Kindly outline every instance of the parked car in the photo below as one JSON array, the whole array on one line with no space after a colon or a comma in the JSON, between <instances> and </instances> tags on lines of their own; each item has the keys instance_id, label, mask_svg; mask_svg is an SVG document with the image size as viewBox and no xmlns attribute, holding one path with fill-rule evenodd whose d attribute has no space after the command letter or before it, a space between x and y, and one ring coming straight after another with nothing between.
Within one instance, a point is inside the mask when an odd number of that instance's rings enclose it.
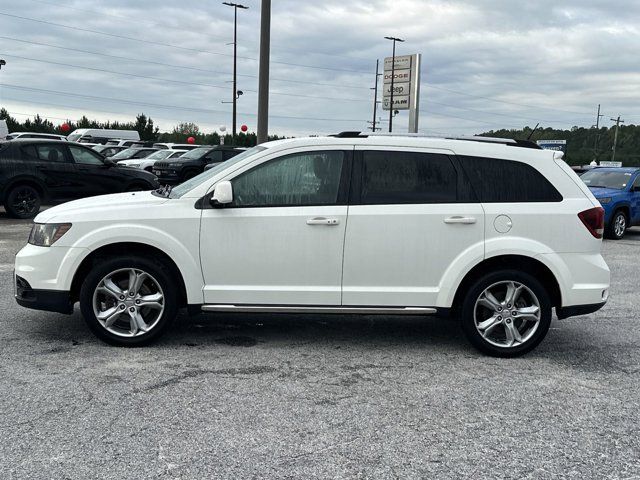
<instances>
[{"instance_id":1,"label":"parked car","mask_svg":"<svg viewBox=\"0 0 640 480\"><path fill-rule=\"evenodd\" d=\"M182 306L193 312L292 312L299 313L448 315L460 320L470 342L486 354L509 357L523 354L542 342L549 328L554 307L559 318L590 313L602 307L608 299L610 272L600 253L604 213L597 200L556 152L530 148L529 142L498 139L481 141L349 133L331 137L301 138L269 142L253 148L176 187L135 194L123 194L81 200L49 209L37 216L27 245L17 254L15 264L16 300L25 307L70 313L77 301L87 325L102 340L117 345L142 345L160 337Z\"/></svg>"},{"instance_id":2,"label":"parked car","mask_svg":"<svg viewBox=\"0 0 640 480\"><path fill-rule=\"evenodd\" d=\"M0 140L6 140L7 135L9 134L7 126L6 120L2 119L0 119Z\"/></svg>"},{"instance_id":3,"label":"parked car","mask_svg":"<svg viewBox=\"0 0 640 480\"><path fill-rule=\"evenodd\" d=\"M585 173L580 177L603 207L605 214L605 235L609 238L616 240L622 239L627 229L632 226L640 225L640 167L596 167Z\"/></svg>"},{"instance_id":4,"label":"parked car","mask_svg":"<svg viewBox=\"0 0 640 480\"><path fill-rule=\"evenodd\" d=\"M110 139L104 144L107 146L130 147L142 147L146 146L147 142L139 140L130 140L114 139Z\"/></svg>"},{"instance_id":5,"label":"parked car","mask_svg":"<svg viewBox=\"0 0 640 480\"><path fill-rule=\"evenodd\" d=\"M44 133L32 132L15 132L6 136L6 140L25 139L37 139L58 140L62 140L66 141L68 139L62 135Z\"/></svg>"},{"instance_id":6,"label":"parked car","mask_svg":"<svg viewBox=\"0 0 640 480\"><path fill-rule=\"evenodd\" d=\"M154 165L153 172L159 179L160 183L172 185L183 182L203 172L206 165L210 163L219 163L234 157L245 150L229 146L208 146L198 148L190 151L175 159L157 161Z\"/></svg>"},{"instance_id":7,"label":"parked car","mask_svg":"<svg viewBox=\"0 0 640 480\"><path fill-rule=\"evenodd\" d=\"M123 160L136 159L142 159L159 150L157 148L143 147L144 148L134 147L130 147L123 150L108 158L114 162L118 162Z\"/></svg>"},{"instance_id":8,"label":"parked car","mask_svg":"<svg viewBox=\"0 0 640 480\"><path fill-rule=\"evenodd\" d=\"M140 140L138 131L134 130L102 129L76 129L67 136L68 141L80 142L85 141L103 144L114 138L126 140Z\"/></svg>"},{"instance_id":9,"label":"parked car","mask_svg":"<svg viewBox=\"0 0 640 480\"><path fill-rule=\"evenodd\" d=\"M0 144L0 199L8 215L17 218L32 218L37 214L43 202L57 203L89 196L128 191L148 190L159 187L155 177L147 172L118 167L113 163L104 159L100 154L80 144L47 140L25 140L19 139Z\"/></svg>"},{"instance_id":10,"label":"parked car","mask_svg":"<svg viewBox=\"0 0 640 480\"><path fill-rule=\"evenodd\" d=\"M124 146L118 146L104 145L100 144L92 147L93 150L99 153L106 158L111 157L120 152L128 148Z\"/></svg>"},{"instance_id":11,"label":"parked car","mask_svg":"<svg viewBox=\"0 0 640 480\"><path fill-rule=\"evenodd\" d=\"M187 150L172 150L166 149L164 150L159 150L152 153L148 157L117 161L118 165L142 169L151 172L156 161L161 160L175 158L179 157L184 154Z\"/></svg>"},{"instance_id":12,"label":"parked car","mask_svg":"<svg viewBox=\"0 0 640 480\"><path fill-rule=\"evenodd\" d=\"M203 147L202 145L192 144L167 143L153 143L153 147L161 149L170 149L191 150Z\"/></svg>"}]
</instances>

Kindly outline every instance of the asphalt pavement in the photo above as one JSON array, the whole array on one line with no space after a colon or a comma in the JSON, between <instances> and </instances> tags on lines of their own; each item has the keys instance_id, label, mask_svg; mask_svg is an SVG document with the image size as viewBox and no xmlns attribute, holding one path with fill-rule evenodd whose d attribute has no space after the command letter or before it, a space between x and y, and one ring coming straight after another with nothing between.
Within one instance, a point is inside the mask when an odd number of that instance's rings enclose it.
<instances>
[{"instance_id":1,"label":"asphalt pavement","mask_svg":"<svg viewBox=\"0 0 640 480\"><path fill-rule=\"evenodd\" d=\"M0 211L0 479L30 479L379 478L640 478L640 229L631 230L623 241L604 241L603 253L612 271L611 299L603 311L553 323L547 338L535 351L520 359L498 359L482 356L470 347L454 321L432 318L235 314L180 317L168 334L150 348L126 349L107 346L91 335L77 311L71 316L23 309L14 302L12 280L13 256L26 241L31 222L9 220Z\"/></svg>"}]
</instances>

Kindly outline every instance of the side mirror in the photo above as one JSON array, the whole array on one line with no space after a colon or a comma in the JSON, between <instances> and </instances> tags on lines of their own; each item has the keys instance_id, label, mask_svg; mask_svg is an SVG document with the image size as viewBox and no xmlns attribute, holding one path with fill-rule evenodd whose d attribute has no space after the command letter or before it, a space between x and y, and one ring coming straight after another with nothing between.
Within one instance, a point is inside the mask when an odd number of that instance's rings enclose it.
<instances>
[{"instance_id":1,"label":"side mirror","mask_svg":"<svg viewBox=\"0 0 640 480\"><path fill-rule=\"evenodd\" d=\"M108 167L112 167L117 165L117 163L109 158L105 158L104 161L105 166Z\"/></svg>"},{"instance_id":2,"label":"side mirror","mask_svg":"<svg viewBox=\"0 0 640 480\"><path fill-rule=\"evenodd\" d=\"M214 192L211 201L211 205L222 205L231 203L233 200L233 196L232 185L230 181L222 181L217 183L214 189Z\"/></svg>"}]
</instances>

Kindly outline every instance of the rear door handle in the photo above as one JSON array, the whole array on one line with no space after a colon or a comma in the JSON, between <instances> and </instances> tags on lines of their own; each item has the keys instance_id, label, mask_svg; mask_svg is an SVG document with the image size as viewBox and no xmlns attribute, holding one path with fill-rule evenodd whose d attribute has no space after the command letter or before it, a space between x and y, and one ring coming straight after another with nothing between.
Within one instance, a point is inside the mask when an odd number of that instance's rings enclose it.
<instances>
[{"instance_id":1,"label":"rear door handle","mask_svg":"<svg viewBox=\"0 0 640 480\"><path fill-rule=\"evenodd\" d=\"M321 225L334 226L340 224L339 219L334 218L318 217L314 217L306 220L307 225Z\"/></svg>"},{"instance_id":2,"label":"rear door handle","mask_svg":"<svg viewBox=\"0 0 640 480\"><path fill-rule=\"evenodd\" d=\"M444 219L444 223L449 224L474 224L477 222L476 218L472 217L457 216L453 216Z\"/></svg>"}]
</instances>

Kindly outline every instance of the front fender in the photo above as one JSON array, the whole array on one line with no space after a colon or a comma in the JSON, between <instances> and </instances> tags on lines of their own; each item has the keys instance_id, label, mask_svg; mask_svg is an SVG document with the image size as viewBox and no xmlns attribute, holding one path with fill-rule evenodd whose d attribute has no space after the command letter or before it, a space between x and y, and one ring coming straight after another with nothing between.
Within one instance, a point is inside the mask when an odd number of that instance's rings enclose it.
<instances>
[{"instance_id":1,"label":"front fender","mask_svg":"<svg viewBox=\"0 0 640 480\"><path fill-rule=\"evenodd\" d=\"M78 237L73 246L83 246L85 254L74 258L73 264L67 267L68 271L75 272L83 260L92 252L109 245L121 243L137 243L154 247L160 250L172 259L180 272L185 284L188 303L193 304L199 304L203 302L202 291L203 279L199 261L199 248L198 233L190 235L188 229L176 229L176 232L181 232L184 237L179 239L160 228L152 226L128 223L122 223L93 229ZM72 280L68 280L69 288Z\"/></svg>"}]
</instances>

